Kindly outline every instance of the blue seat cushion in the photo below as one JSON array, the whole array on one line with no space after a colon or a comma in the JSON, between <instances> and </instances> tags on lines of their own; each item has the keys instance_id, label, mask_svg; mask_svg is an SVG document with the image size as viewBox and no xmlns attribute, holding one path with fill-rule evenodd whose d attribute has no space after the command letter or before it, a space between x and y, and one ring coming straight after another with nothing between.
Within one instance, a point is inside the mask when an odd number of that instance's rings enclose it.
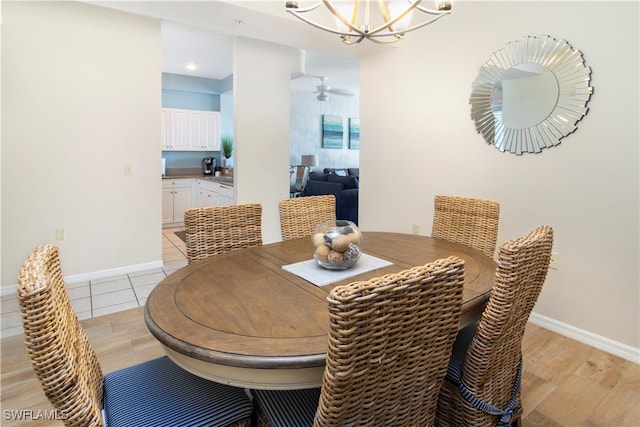
<instances>
[{"instance_id":1,"label":"blue seat cushion","mask_svg":"<svg viewBox=\"0 0 640 427\"><path fill-rule=\"evenodd\" d=\"M475 336L479 323L477 321L469 325L459 331L452 348L452 352L447 373L447 377L451 380L453 380L457 374L462 372L462 368L466 360L467 353L472 341Z\"/></svg>"},{"instance_id":2,"label":"blue seat cushion","mask_svg":"<svg viewBox=\"0 0 640 427\"><path fill-rule=\"evenodd\" d=\"M105 423L107 427L133 427L142 426L146 427L157 426L167 427L182 426L189 427L202 426L225 426L242 419L250 417L252 413L252 404L247 394L243 389L209 381L194 375L179 367L166 356L105 375L104 382L104 409Z\"/></svg>"},{"instance_id":3,"label":"blue seat cushion","mask_svg":"<svg viewBox=\"0 0 640 427\"><path fill-rule=\"evenodd\" d=\"M312 427L314 418L319 402L321 388L314 388L312 389L290 390L252 390L251 392L258 407L269 420L273 427Z\"/></svg>"}]
</instances>

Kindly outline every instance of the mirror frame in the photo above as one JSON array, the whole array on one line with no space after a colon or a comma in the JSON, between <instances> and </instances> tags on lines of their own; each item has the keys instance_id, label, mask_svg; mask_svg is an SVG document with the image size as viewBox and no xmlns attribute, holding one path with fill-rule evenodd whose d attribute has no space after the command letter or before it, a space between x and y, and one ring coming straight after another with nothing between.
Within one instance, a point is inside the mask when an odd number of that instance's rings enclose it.
<instances>
[{"instance_id":1,"label":"mirror frame","mask_svg":"<svg viewBox=\"0 0 640 427\"><path fill-rule=\"evenodd\" d=\"M577 130L577 124L588 112L587 104L593 92L591 85L591 70L585 63L581 52L572 48L566 41L544 36L527 36L520 40L507 43L503 48L493 53L482 67L472 85L472 92L469 102L471 106L471 117L475 122L476 130L483 136L487 143L493 145L500 150L520 155L524 153L540 153L543 149L559 145L562 139ZM535 63L543 66L554 74L558 85L558 98L552 111L539 123L531 127L519 129L507 126L493 113L491 96L494 86L500 81L503 73L513 67L525 63Z\"/></svg>"}]
</instances>

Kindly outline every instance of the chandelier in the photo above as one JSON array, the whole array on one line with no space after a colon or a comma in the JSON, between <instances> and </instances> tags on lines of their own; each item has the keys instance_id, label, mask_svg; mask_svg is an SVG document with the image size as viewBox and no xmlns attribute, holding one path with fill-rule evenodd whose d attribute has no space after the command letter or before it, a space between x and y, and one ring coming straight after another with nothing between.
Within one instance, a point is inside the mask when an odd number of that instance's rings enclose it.
<instances>
[{"instance_id":1,"label":"chandelier","mask_svg":"<svg viewBox=\"0 0 640 427\"><path fill-rule=\"evenodd\" d=\"M353 0L349 1L339 0L321 0L306 8L301 8L299 2L295 0L286 0L286 10L301 20L317 28L340 36L344 43L350 45L359 43L365 39L380 43L393 43L404 38L405 33L427 26L444 16L451 13L451 1L439 0L434 1L436 9L431 9L421 6L422 0L398 0L394 1L378 0L378 15L372 16L372 0ZM335 19L335 28L320 24L303 15L321 7L323 4ZM426 15L421 15L424 20L419 23L411 24L412 15L416 10Z\"/></svg>"}]
</instances>

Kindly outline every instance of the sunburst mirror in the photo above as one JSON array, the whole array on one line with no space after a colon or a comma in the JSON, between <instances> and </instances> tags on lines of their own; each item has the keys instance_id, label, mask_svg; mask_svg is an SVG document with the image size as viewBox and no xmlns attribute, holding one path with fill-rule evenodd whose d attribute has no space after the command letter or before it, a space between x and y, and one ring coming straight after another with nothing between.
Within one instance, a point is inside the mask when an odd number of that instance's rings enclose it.
<instances>
[{"instance_id":1,"label":"sunburst mirror","mask_svg":"<svg viewBox=\"0 0 640 427\"><path fill-rule=\"evenodd\" d=\"M477 130L487 142L500 150L520 155L524 153L539 153L543 149L560 144L561 140L577 129L577 124L588 111L587 104L594 89L590 86L591 70L586 66L581 52L573 49L566 41L544 36L530 36L509 43L494 53L482 67L472 85L472 91L470 99L471 115Z\"/></svg>"}]
</instances>

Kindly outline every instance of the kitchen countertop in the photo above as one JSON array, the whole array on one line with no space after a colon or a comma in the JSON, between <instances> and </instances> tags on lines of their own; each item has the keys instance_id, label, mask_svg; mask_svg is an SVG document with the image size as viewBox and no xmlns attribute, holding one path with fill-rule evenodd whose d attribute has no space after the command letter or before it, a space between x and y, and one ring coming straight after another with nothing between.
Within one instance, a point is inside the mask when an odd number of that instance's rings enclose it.
<instances>
[{"instance_id":1,"label":"kitchen countertop","mask_svg":"<svg viewBox=\"0 0 640 427\"><path fill-rule=\"evenodd\" d=\"M218 177L207 175L197 174L199 175L191 174L174 174L172 175L161 176L163 180L168 179L189 179L193 178L200 179L207 181L216 182L225 185L234 186L233 177L229 176L222 176Z\"/></svg>"}]
</instances>

